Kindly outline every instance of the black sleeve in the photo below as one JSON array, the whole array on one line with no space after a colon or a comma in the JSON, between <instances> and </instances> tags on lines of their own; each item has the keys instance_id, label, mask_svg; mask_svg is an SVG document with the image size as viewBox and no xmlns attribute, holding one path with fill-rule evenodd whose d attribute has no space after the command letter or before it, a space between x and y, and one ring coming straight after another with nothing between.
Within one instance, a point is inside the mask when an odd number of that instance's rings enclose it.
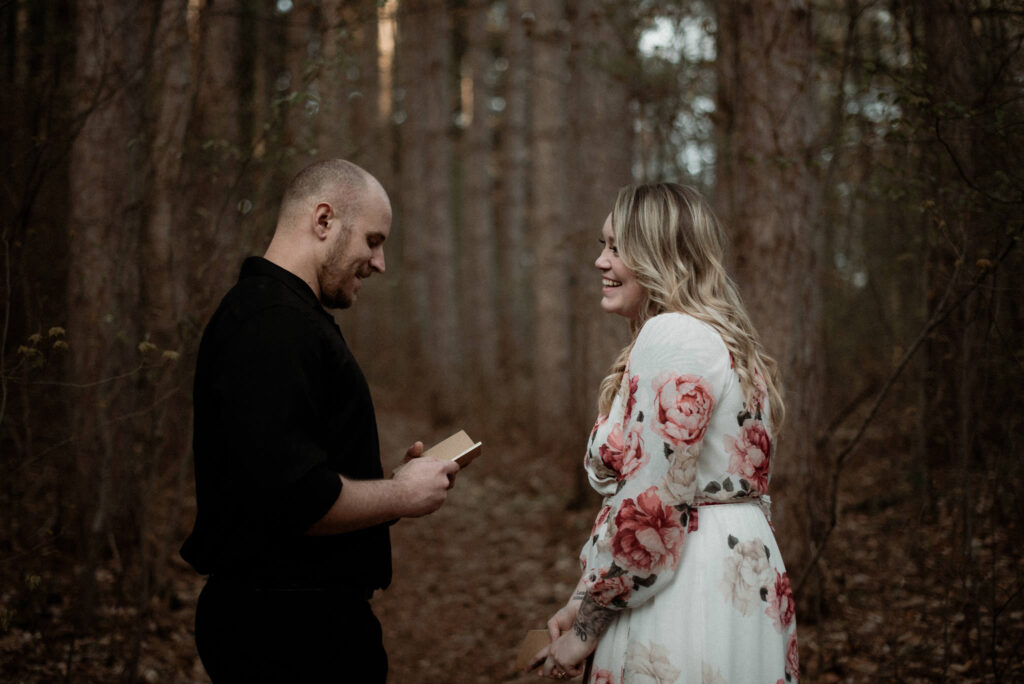
<instances>
[{"instance_id":1,"label":"black sleeve","mask_svg":"<svg viewBox=\"0 0 1024 684\"><path fill-rule=\"evenodd\" d=\"M337 474L327 466L328 455L316 436L322 431L323 381L328 351L322 333L305 312L288 307L273 307L255 314L242 321L220 351L212 375L213 406L220 424L215 430L223 437L223 461L218 469L238 505L260 507L249 513L285 533L301 533L326 513L337 498L341 485Z\"/></svg>"}]
</instances>

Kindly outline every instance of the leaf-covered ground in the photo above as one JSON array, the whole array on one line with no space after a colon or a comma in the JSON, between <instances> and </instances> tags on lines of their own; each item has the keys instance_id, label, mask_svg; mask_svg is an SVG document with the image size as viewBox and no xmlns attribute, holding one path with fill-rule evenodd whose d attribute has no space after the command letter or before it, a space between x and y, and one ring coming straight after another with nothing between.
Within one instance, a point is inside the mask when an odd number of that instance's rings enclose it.
<instances>
[{"instance_id":1,"label":"leaf-covered ground","mask_svg":"<svg viewBox=\"0 0 1024 684\"><path fill-rule=\"evenodd\" d=\"M924 513L906 484L861 459L843 476L842 516L823 560L825 600L799 613L803 682L1024 681L1020 650L1024 633L1020 542L1010 533L1020 527L996 498L978 507L977 535L957 549L949 518ZM524 439L473 435L485 441L485 454L461 474L446 506L434 516L401 522L393 528L395 572L392 588L374 598L374 607L384 626L393 684L528 682L536 679L513 670L518 644L528 628L540 627L570 592L577 578L576 553L591 524L592 510L567 511L573 488L572 457L548 462L530 454ZM169 596L153 602L142 619L117 589L115 557L100 574L99 619L90 633L75 634L66 613L70 577L58 552L45 549L24 550L18 558L0 560L0 680L7 682L103 682L124 680L129 663L137 662L137 680L149 682L207 682L192 642L193 606L202 582L178 558L173 561ZM386 460L395 460L415 438L435 441L445 435L431 432L421 419L382 411L379 418ZM974 587L963 563L975 563L992 582Z\"/></svg>"}]
</instances>

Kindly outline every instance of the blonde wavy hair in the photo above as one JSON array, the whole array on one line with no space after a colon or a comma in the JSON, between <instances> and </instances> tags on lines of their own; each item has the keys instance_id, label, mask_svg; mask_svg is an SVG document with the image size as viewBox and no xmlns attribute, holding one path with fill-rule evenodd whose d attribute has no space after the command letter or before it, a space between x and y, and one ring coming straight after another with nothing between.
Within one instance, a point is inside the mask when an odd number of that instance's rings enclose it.
<instances>
[{"instance_id":1,"label":"blonde wavy hair","mask_svg":"<svg viewBox=\"0 0 1024 684\"><path fill-rule=\"evenodd\" d=\"M719 333L732 356L734 368L746 398L747 410L755 413L762 397L767 396L773 432L777 434L783 422L784 412L776 362L764 350L743 305L737 289L724 266L726 240L723 229L705 199L693 188L673 183L658 183L626 186L619 191L612 212L612 229L619 257L646 292L640 315L631 322L632 339L619 354L601 385L598 406L601 415L607 415L615 397L622 388L630 354L643 323L656 315L668 312L684 313L707 323Z\"/></svg>"}]
</instances>

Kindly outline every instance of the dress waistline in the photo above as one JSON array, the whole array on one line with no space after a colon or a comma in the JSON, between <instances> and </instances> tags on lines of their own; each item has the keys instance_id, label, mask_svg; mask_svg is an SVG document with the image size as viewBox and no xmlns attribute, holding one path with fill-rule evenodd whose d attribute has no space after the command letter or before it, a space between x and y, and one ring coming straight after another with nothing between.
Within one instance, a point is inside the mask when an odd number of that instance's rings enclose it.
<instances>
[{"instance_id":1,"label":"dress waistline","mask_svg":"<svg viewBox=\"0 0 1024 684\"><path fill-rule=\"evenodd\" d=\"M759 506L769 522L771 522L771 500L769 496L765 494L763 495L758 495L739 497L726 500L706 500L696 501L691 505L695 507L743 503L753 503Z\"/></svg>"}]
</instances>

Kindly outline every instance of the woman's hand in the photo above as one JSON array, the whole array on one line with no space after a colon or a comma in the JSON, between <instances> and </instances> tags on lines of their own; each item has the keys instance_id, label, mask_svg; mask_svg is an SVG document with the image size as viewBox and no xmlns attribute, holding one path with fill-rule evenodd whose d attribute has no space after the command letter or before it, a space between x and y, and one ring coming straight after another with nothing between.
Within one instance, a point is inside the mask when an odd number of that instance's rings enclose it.
<instances>
[{"instance_id":1,"label":"woman's hand","mask_svg":"<svg viewBox=\"0 0 1024 684\"><path fill-rule=\"evenodd\" d=\"M617 611L598 605L590 594L579 588L577 594L549 620L548 625L552 643L533 658L534 667L543 659L540 675L557 679L567 679L582 673L585 661L596 649L598 642L617 614ZM574 616L571 622L567 622L570 616Z\"/></svg>"},{"instance_id":2,"label":"woman's hand","mask_svg":"<svg viewBox=\"0 0 1024 684\"><path fill-rule=\"evenodd\" d=\"M575 620L578 614L580 605L584 594L578 591L571 599L548 620L547 626L552 642L556 640L564 633L570 631Z\"/></svg>"},{"instance_id":3,"label":"woman's hand","mask_svg":"<svg viewBox=\"0 0 1024 684\"><path fill-rule=\"evenodd\" d=\"M567 680L578 676L583 673L586 660L595 649L597 644L597 640L582 641L575 631L571 630L565 633L546 648L544 655L544 661L539 672L539 676L560 680Z\"/></svg>"},{"instance_id":4,"label":"woman's hand","mask_svg":"<svg viewBox=\"0 0 1024 684\"><path fill-rule=\"evenodd\" d=\"M570 631L579 611L582 600L585 595L583 579L581 579L571 599L550 618L546 623L551 643L536 653L531 660L531 664L526 668L527 672L544 665L553 644L565 633Z\"/></svg>"}]
</instances>

